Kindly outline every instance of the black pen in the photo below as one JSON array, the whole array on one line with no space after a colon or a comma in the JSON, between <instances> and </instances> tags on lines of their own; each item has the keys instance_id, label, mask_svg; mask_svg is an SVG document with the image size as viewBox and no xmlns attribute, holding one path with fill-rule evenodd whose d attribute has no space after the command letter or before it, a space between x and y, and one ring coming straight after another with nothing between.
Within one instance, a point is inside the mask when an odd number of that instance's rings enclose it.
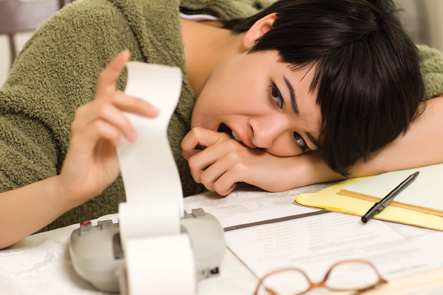
<instances>
[{"instance_id":1,"label":"black pen","mask_svg":"<svg viewBox=\"0 0 443 295\"><path fill-rule=\"evenodd\" d=\"M361 221L364 223L368 222L373 216L377 214L387 207L393 200L397 194L411 182L414 180L419 173L419 171L416 172L410 175L396 187L379 202L375 203L367 212L363 217L362 215Z\"/></svg>"}]
</instances>

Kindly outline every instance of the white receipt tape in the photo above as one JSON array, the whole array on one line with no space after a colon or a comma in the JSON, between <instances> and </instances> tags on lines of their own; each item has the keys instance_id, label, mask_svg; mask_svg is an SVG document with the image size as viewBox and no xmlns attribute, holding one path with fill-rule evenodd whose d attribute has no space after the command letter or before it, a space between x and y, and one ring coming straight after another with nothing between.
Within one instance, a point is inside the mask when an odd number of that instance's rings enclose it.
<instances>
[{"instance_id":1,"label":"white receipt tape","mask_svg":"<svg viewBox=\"0 0 443 295\"><path fill-rule=\"evenodd\" d=\"M129 291L131 295L151 294L162 295L178 294L183 295L190 295L196 293L196 275L193 254L190 243L189 237L185 234L170 236L164 236L153 238L149 238L133 239L128 241L125 253Z\"/></svg>"},{"instance_id":2,"label":"white receipt tape","mask_svg":"<svg viewBox=\"0 0 443 295\"><path fill-rule=\"evenodd\" d=\"M140 98L160 109L160 114L154 118L148 118L129 113L125 114L137 132L137 139L134 143L130 143L122 136L122 144L117 150L125 189L127 202L133 203L146 202L149 198L159 197L176 199L179 203L181 211L183 213L183 196L180 178L176 164L172 154L167 135L168 124L178 102L181 88L181 72L178 68L135 62L127 62L128 80L125 92L128 95Z\"/></svg>"},{"instance_id":3,"label":"white receipt tape","mask_svg":"<svg viewBox=\"0 0 443 295\"><path fill-rule=\"evenodd\" d=\"M120 235L123 247L126 251L126 242L132 238L147 237L151 237L165 235L178 235L180 232L180 218L178 205L176 201L172 200L167 201L163 200L153 203L142 203L138 204L126 203L120 203L119 208L119 215Z\"/></svg>"},{"instance_id":4,"label":"white receipt tape","mask_svg":"<svg viewBox=\"0 0 443 295\"><path fill-rule=\"evenodd\" d=\"M117 150L121 172L125 188L127 202L119 205L120 238L124 249L126 270L129 294L133 295L150 294L177 294L184 295L196 293L196 273L192 247L188 235L180 233L181 228L180 219L183 215L183 196L180 178L167 136L168 124L179 99L181 87L181 72L178 68L134 62L127 62L128 78L125 94L140 98L160 109L160 114L155 118L149 118L127 113L125 114L137 132L137 140L132 144L122 136L121 145Z\"/></svg>"}]
</instances>

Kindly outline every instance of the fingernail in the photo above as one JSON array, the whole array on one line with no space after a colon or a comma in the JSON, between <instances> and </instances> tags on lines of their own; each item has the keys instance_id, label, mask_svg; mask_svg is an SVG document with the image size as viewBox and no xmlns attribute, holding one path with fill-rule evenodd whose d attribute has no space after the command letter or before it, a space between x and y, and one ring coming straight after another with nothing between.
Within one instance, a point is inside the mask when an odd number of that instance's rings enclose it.
<instances>
[{"instance_id":1,"label":"fingernail","mask_svg":"<svg viewBox=\"0 0 443 295\"><path fill-rule=\"evenodd\" d=\"M137 138L137 133L134 131L131 135L129 140L132 142L134 142Z\"/></svg>"},{"instance_id":2,"label":"fingernail","mask_svg":"<svg viewBox=\"0 0 443 295\"><path fill-rule=\"evenodd\" d=\"M153 116L157 116L159 114L160 110L157 108L153 106L152 107L151 105L149 110L151 115Z\"/></svg>"}]
</instances>

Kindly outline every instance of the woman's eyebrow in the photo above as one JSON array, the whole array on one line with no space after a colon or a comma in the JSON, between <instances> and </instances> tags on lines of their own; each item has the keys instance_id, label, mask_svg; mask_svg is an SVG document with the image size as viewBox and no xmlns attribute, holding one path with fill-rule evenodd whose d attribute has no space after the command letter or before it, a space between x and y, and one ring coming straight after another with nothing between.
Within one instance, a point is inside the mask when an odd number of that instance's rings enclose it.
<instances>
[{"instance_id":1,"label":"woman's eyebrow","mask_svg":"<svg viewBox=\"0 0 443 295\"><path fill-rule=\"evenodd\" d=\"M294 88L288 79L284 76L283 76L285 83L287 86L290 94L292 107L296 115L299 115L299 111L296 99ZM309 132L305 132L309 140L318 148L320 148L319 141Z\"/></svg>"},{"instance_id":2,"label":"woman's eyebrow","mask_svg":"<svg viewBox=\"0 0 443 295\"><path fill-rule=\"evenodd\" d=\"M320 149L320 145L318 139L317 139L309 132L305 132L307 137L308 137L311 142L318 148L316 149Z\"/></svg>"},{"instance_id":3,"label":"woman's eyebrow","mask_svg":"<svg viewBox=\"0 0 443 295\"><path fill-rule=\"evenodd\" d=\"M297 103L294 89L292 85L288 79L284 76L283 77L285 82L288 88L290 94L291 100L291 104L294 111L296 115L299 115L299 112Z\"/></svg>"}]
</instances>

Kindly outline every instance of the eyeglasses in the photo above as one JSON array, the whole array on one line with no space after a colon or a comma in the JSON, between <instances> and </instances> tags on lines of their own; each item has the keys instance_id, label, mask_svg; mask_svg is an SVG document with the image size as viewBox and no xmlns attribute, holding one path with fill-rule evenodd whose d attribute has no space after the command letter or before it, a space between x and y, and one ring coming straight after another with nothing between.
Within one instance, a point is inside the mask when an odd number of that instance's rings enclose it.
<instances>
[{"instance_id":1,"label":"eyeglasses","mask_svg":"<svg viewBox=\"0 0 443 295\"><path fill-rule=\"evenodd\" d=\"M297 295L304 294L315 288L324 287L332 291L354 291L361 292L369 290L381 284L388 283L381 276L373 264L364 260L345 260L333 264L329 269L321 282L313 283L304 271L298 268L286 268L273 271L263 276L260 280L256 288L254 295Z\"/></svg>"}]
</instances>

